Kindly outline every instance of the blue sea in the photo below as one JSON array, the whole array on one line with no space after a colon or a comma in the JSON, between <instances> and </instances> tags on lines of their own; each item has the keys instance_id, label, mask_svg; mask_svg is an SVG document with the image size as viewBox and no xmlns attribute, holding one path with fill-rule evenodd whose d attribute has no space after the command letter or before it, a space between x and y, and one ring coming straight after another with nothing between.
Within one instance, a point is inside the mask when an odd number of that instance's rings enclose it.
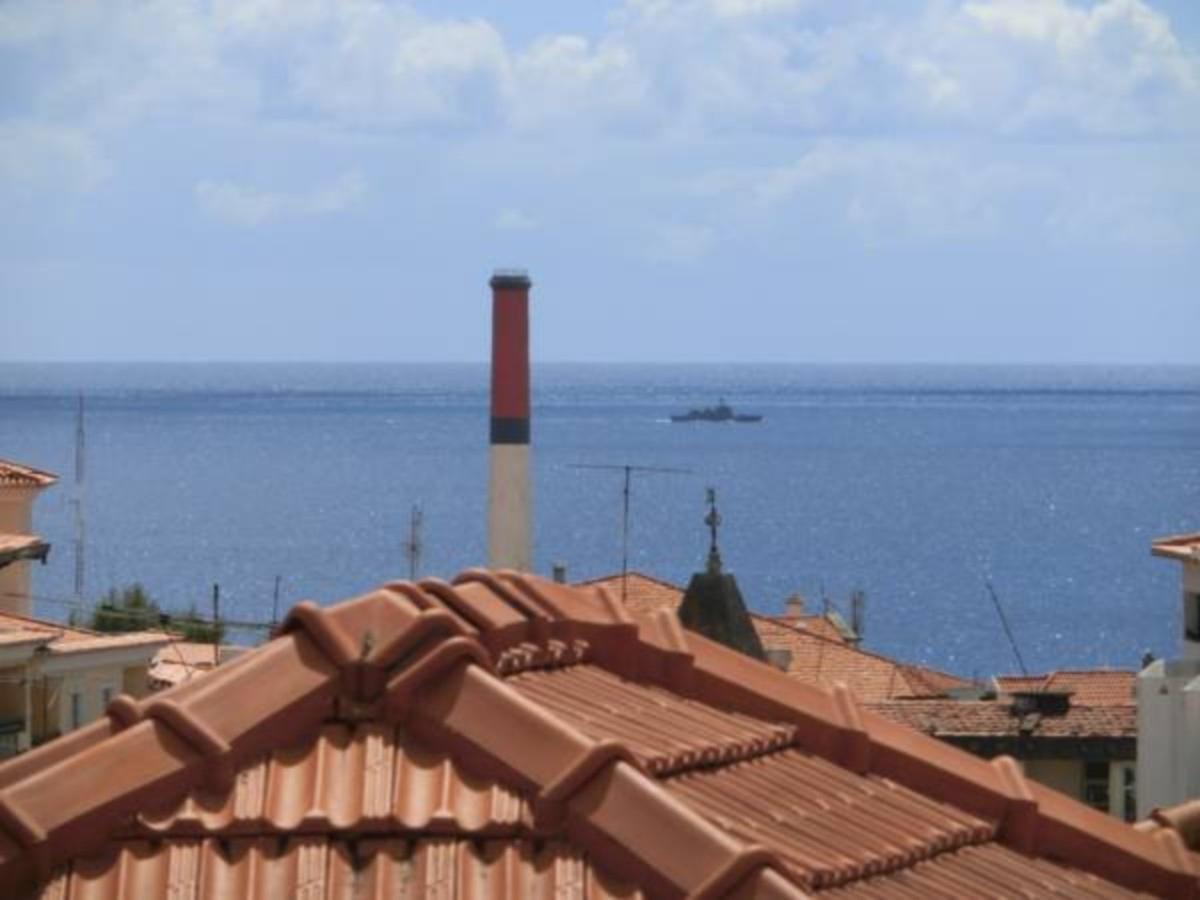
<instances>
[{"instance_id":1,"label":"blue sea","mask_svg":"<svg viewBox=\"0 0 1200 900\"><path fill-rule=\"evenodd\" d=\"M620 571L622 473L578 464L668 467L688 472L634 474L632 485L630 567L683 584L706 556L705 488L715 487L721 514L720 550L752 609L772 613L797 590L815 610L825 601L844 609L852 590L866 592L865 646L974 677L1018 669L985 585L995 587L1029 668L1137 665L1143 653L1174 654L1178 646L1178 572L1172 563L1149 556L1152 537L1200 528L1200 368L535 365L534 368L535 557L539 572L563 561L572 581ZM404 547L413 503L424 511L422 574L447 578L484 560L488 415L486 365L7 364L0 366L0 455L56 471L63 479L38 501L37 528L55 544L48 563L34 574L39 615L65 618L73 584L72 494L76 397L83 391L86 409L86 596L93 601L109 588L140 581L165 608L207 607L212 584L220 583L223 615L244 620L270 620L277 575L283 608L304 597L327 603L408 574ZM671 424L669 415L723 398L740 410L766 416L759 425Z\"/></svg>"}]
</instances>

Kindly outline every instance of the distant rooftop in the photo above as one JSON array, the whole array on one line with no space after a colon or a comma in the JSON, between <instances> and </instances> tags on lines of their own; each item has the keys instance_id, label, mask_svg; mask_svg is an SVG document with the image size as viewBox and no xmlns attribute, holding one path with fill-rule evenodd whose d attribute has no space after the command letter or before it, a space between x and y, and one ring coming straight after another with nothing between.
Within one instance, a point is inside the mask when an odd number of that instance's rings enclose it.
<instances>
[{"instance_id":1,"label":"distant rooftop","mask_svg":"<svg viewBox=\"0 0 1200 900\"><path fill-rule=\"evenodd\" d=\"M50 545L40 538L32 535L16 534L0 534L0 567L22 559L40 559L44 560L50 549Z\"/></svg>"},{"instance_id":2,"label":"distant rooftop","mask_svg":"<svg viewBox=\"0 0 1200 900\"><path fill-rule=\"evenodd\" d=\"M55 483L59 479L56 475L39 469L9 460L0 459L0 487L46 487Z\"/></svg>"},{"instance_id":3,"label":"distant rooftop","mask_svg":"<svg viewBox=\"0 0 1200 900\"><path fill-rule=\"evenodd\" d=\"M1171 536L1160 538L1152 542L1152 553L1157 556L1184 561L1200 561L1200 532L1187 534Z\"/></svg>"}]
</instances>

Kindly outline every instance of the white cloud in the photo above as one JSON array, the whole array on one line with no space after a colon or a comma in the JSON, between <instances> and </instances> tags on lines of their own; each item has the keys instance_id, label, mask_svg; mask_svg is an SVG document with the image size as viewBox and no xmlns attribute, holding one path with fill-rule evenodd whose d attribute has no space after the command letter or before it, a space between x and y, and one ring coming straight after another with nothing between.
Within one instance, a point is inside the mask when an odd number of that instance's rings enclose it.
<instances>
[{"instance_id":1,"label":"white cloud","mask_svg":"<svg viewBox=\"0 0 1200 900\"><path fill-rule=\"evenodd\" d=\"M710 226L678 222L655 223L644 230L643 240L638 249L641 256L654 262L677 263L690 263L704 257L714 245L716 233Z\"/></svg>"},{"instance_id":2,"label":"white cloud","mask_svg":"<svg viewBox=\"0 0 1200 900\"><path fill-rule=\"evenodd\" d=\"M94 188L110 174L111 167L95 142L84 130L70 127L26 121L0 122L0 186L19 192L32 192L42 190L89 190Z\"/></svg>"},{"instance_id":3,"label":"white cloud","mask_svg":"<svg viewBox=\"0 0 1200 900\"><path fill-rule=\"evenodd\" d=\"M525 231L537 229L539 223L531 216L522 210L510 207L502 210L498 213L494 221L495 227L500 230L511 231Z\"/></svg>"},{"instance_id":4,"label":"white cloud","mask_svg":"<svg viewBox=\"0 0 1200 900\"><path fill-rule=\"evenodd\" d=\"M545 34L518 49L486 19L426 16L405 5L369 0L189 0L151 4L119 2L99 6L56 0L20 1L0 8L0 44L38 47L58 56L39 73L34 101L40 115L123 121L151 114L196 115L198 110L251 118L265 109L358 128L488 131L575 128L704 133L841 132L959 128L1010 134L1050 127L1085 134L1193 132L1200 128L1200 56L1177 39L1167 18L1141 0L929 0L914 7L847 4L836 9L802 0L630 0L619 6L600 35Z\"/></svg>"},{"instance_id":5,"label":"white cloud","mask_svg":"<svg viewBox=\"0 0 1200 900\"><path fill-rule=\"evenodd\" d=\"M320 216L343 212L358 204L365 194L366 180L357 173L346 173L327 185L306 192L292 193L266 191L225 182L202 181L195 186L194 193L197 204L208 214L217 219L235 225L253 227L274 220Z\"/></svg>"}]
</instances>

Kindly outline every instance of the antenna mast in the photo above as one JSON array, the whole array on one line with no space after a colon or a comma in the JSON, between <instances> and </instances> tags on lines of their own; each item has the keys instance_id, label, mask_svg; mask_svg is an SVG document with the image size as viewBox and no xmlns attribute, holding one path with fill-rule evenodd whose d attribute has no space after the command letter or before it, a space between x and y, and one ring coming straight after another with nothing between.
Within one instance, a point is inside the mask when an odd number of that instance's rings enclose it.
<instances>
[{"instance_id":1,"label":"antenna mast","mask_svg":"<svg viewBox=\"0 0 1200 900\"><path fill-rule=\"evenodd\" d=\"M411 508L409 538L402 545L409 564L409 579L414 581L417 579L420 561L423 549L423 542L421 536L421 531L423 520L422 510L418 504L414 504Z\"/></svg>"},{"instance_id":2,"label":"antenna mast","mask_svg":"<svg viewBox=\"0 0 1200 900\"><path fill-rule=\"evenodd\" d=\"M631 481L633 472L668 474L692 474L691 470L664 467L644 466L625 464L621 465L607 464L572 464L571 468L617 471L623 472L622 507L622 565L621 569L622 605L627 599L627 585L629 546L630 521Z\"/></svg>"},{"instance_id":3,"label":"antenna mast","mask_svg":"<svg viewBox=\"0 0 1200 900\"><path fill-rule=\"evenodd\" d=\"M985 584L990 595L1012 650L1020 668L1022 675L1028 675L1028 671L1019 650L1016 640L1005 615L999 599L989 578L985 580Z\"/></svg>"},{"instance_id":4,"label":"antenna mast","mask_svg":"<svg viewBox=\"0 0 1200 900\"><path fill-rule=\"evenodd\" d=\"M74 512L75 535L74 540L74 599L78 604L83 602L85 562L85 537L86 533L84 511L85 455L84 399L82 392L78 396L75 442L74 495L70 502Z\"/></svg>"}]
</instances>

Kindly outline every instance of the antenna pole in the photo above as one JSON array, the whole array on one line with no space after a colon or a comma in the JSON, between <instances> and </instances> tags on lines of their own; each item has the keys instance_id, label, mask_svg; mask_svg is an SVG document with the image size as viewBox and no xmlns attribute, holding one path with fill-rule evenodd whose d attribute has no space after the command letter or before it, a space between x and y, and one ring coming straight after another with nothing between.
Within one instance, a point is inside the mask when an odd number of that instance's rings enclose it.
<instances>
[{"instance_id":1,"label":"antenna pole","mask_svg":"<svg viewBox=\"0 0 1200 900\"><path fill-rule=\"evenodd\" d=\"M985 584L992 600L1012 650L1020 668L1022 675L1028 675L1028 671L1021 655L1013 633L990 579L985 579Z\"/></svg>"},{"instance_id":2,"label":"antenna pole","mask_svg":"<svg viewBox=\"0 0 1200 900\"><path fill-rule=\"evenodd\" d=\"M421 537L421 530L423 515L419 504L414 504L411 509L409 539L404 544L404 548L409 564L409 580L416 581L423 545Z\"/></svg>"},{"instance_id":3,"label":"antenna pole","mask_svg":"<svg viewBox=\"0 0 1200 900\"><path fill-rule=\"evenodd\" d=\"M631 478L632 466L624 465L623 501L622 540L622 606L626 604L627 597L628 554L631 488Z\"/></svg>"},{"instance_id":4,"label":"antenna pole","mask_svg":"<svg viewBox=\"0 0 1200 900\"><path fill-rule=\"evenodd\" d=\"M277 628L279 620L278 615L278 611L280 595L281 581L281 575L276 574L274 584L271 627L273 632Z\"/></svg>"},{"instance_id":5,"label":"antenna pole","mask_svg":"<svg viewBox=\"0 0 1200 900\"><path fill-rule=\"evenodd\" d=\"M619 471L623 473L622 504L622 550L621 573L621 597L623 605L627 598L627 585L631 510L632 478L633 473L693 474L690 470L662 467L642 466L627 464L618 465L612 464L571 464L571 468Z\"/></svg>"},{"instance_id":6,"label":"antenna pole","mask_svg":"<svg viewBox=\"0 0 1200 900\"><path fill-rule=\"evenodd\" d=\"M75 535L74 542L74 598L77 603L82 603L84 590L85 552L84 485L85 477L85 441L84 418L84 398L81 391L78 398L75 441L75 495L71 501L74 512Z\"/></svg>"},{"instance_id":7,"label":"antenna pole","mask_svg":"<svg viewBox=\"0 0 1200 900\"><path fill-rule=\"evenodd\" d=\"M212 631L213 641L213 667L216 668L219 664L219 584L214 583L212 597L212 613L213 627Z\"/></svg>"}]
</instances>

